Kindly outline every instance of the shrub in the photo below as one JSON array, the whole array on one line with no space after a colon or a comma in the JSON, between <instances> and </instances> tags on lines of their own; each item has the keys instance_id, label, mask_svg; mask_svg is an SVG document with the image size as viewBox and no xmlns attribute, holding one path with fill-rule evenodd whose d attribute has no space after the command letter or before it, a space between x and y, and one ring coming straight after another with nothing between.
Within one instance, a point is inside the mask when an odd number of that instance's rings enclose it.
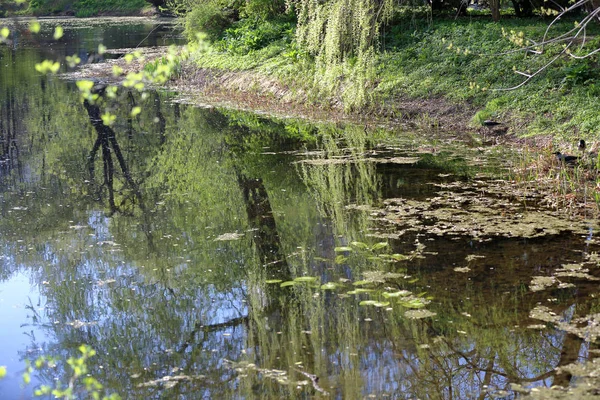
<instances>
[{"instance_id":1,"label":"shrub","mask_svg":"<svg viewBox=\"0 0 600 400\"><path fill-rule=\"evenodd\" d=\"M243 55L262 48L278 40L283 39L290 43L294 37L293 26L290 22L266 21L259 23L246 19L234 23L233 26L225 30L222 40L215 45L219 50L226 51L233 54Z\"/></svg>"},{"instance_id":2,"label":"shrub","mask_svg":"<svg viewBox=\"0 0 600 400\"><path fill-rule=\"evenodd\" d=\"M230 26L232 22L231 11L227 10L219 1L211 0L206 1L199 1L194 5L185 18L185 33L189 40L194 41L198 32L202 32L206 34L209 40L213 41L219 38L225 29Z\"/></svg>"}]
</instances>

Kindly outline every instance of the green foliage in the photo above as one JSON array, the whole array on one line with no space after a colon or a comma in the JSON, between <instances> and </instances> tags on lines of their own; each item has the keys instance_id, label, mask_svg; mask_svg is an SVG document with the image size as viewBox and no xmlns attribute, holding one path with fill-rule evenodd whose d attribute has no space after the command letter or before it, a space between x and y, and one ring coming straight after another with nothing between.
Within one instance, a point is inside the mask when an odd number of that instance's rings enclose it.
<instances>
[{"instance_id":1,"label":"green foliage","mask_svg":"<svg viewBox=\"0 0 600 400\"><path fill-rule=\"evenodd\" d=\"M256 50L263 48L272 43L277 41L281 41L287 45L291 44L294 34L292 23L287 22L265 21L261 23L247 19L245 19L235 23L234 25L226 30L223 35L223 39L215 44L215 48L220 51L226 51L232 54L244 55Z\"/></svg>"},{"instance_id":2,"label":"green foliage","mask_svg":"<svg viewBox=\"0 0 600 400\"><path fill-rule=\"evenodd\" d=\"M282 14L286 11L286 2L282 0L247 0L244 5L243 10L243 14L249 18L254 19L258 19L266 22L268 18L272 18Z\"/></svg>"},{"instance_id":3,"label":"green foliage","mask_svg":"<svg viewBox=\"0 0 600 400\"><path fill-rule=\"evenodd\" d=\"M354 109L362 107L370 100L367 95L371 87L370 83L374 75L374 66L376 51L379 46L379 34L381 25L392 16L393 2L388 0L375 1L365 0L337 0L320 3L313 0L301 0L298 4L298 15L297 38L299 44L316 58L315 81L320 92L333 93L340 89L339 83L341 78L347 77L347 83L343 90L343 98L346 109Z\"/></svg>"},{"instance_id":4,"label":"green foliage","mask_svg":"<svg viewBox=\"0 0 600 400\"><path fill-rule=\"evenodd\" d=\"M51 395L54 398L71 400L72 399L87 398L107 400L119 400L120 396L115 393L108 395L104 395L103 385L90 375L88 367L88 360L97 353L88 345L82 345L77 349L81 352L81 357L69 357L66 362L68 366L68 383L57 381L54 386L46 385L42 385L33 392L36 397L47 396ZM60 360L50 357L40 356L32 365L29 361L23 375L23 382L28 385L31 381L31 374L35 371L54 370L60 365Z\"/></svg>"},{"instance_id":5,"label":"green foliage","mask_svg":"<svg viewBox=\"0 0 600 400\"><path fill-rule=\"evenodd\" d=\"M564 69L564 78L562 82L569 88L580 85L594 84L598 82L598 78L600 78L600 74L598 72L598 67L596 64L587 59L577 63L568 63Z\"/></svg>"},{"instance_id":6,"label":"green foliage","mask_svg":"<svg viewBox=\"0 0 600 400\"><path fill-rule=\"evenodd\" d=\"M28 13L36 15L60 14L68 12L72 12L78 17L88 17L97 15L107 12L115 14L129 14L145 8L149 5L145 0L77 0L73 1L65 0L30 0Z\"/></svg>"},{"instance_id":7,"label":"green foliage","mask_svg":"<svg viewBox=\"0 0 600 400\"><path fill-rule=\"evenodd\" d=\"M231 25L233 21L232 10L227 8L225 4L218 0L209 0L203 1L199 0L194 2L191 9L186 15L184 24L185 28L185 33L190 41L196 40L197 34L201 32L207 35L208 39L212 41L217 40L221 35L225 29Z\"/></svg>"}]
</instances>

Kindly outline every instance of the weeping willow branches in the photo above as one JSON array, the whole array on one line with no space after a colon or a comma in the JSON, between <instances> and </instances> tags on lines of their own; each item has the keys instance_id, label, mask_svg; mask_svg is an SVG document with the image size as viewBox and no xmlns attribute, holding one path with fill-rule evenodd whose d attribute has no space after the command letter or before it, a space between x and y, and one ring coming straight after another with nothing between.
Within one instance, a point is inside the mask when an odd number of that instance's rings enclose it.
<instances>
[{"instance_id":1,"label":"weeping willow branches","mask_svg":"<svg viewBox=\"0 0 600 400\"><path fill-rule=\"evenodd\" d=\"M380 27L391 16L394 0L298 0L297 7L298 16L297 37L298 44L316 59L317 73L315 78L327 86L329 90L338 90L338 83L346 78L346 82L342 96L346 108L362 107L366 101L368 83L374 71L374 66L379 40Z\"/></svg>"}]
</instances>

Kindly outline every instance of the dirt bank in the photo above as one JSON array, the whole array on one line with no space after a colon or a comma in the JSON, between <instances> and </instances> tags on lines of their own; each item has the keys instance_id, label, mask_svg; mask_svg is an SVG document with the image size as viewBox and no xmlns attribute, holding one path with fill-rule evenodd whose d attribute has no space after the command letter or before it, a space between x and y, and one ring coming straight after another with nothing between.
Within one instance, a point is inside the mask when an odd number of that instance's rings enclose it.
<instances>
[{"instance_id":1,"label":"dirt bank","mask_svg":"<svg viewBox=\"0 0 600 400\"><path fill-rule=\"evenodd\" d=\"M369 112L345 113L339 101L332 99L317 104L307 101L307 94L296 89L292 89L273 78L250 71L228 71L199 68L189 62L184 62L179 76L167 83L163 88L178 92L177 101L200 106L210 106L240 109L281 117L298 117L316 121L351 122L372 126L384 126L394 129L409 129L443 134L479 145L513 144L540 148L550 145L552 139L549 135L523 139L518 134L523 131L525 122L505 122L493 128L474 126L471 120L477 109L469 103L453 103L439 97L427 99L416 99L399 96L388 102L372 108ZM120 65L125 73L141 71L144 64L166 54L167 48L156 47L140 49L145 58L128 64L123 58L85 66L74 73L68 74L71 79L93 79L117 83L118 79L111 77L113 65ZM111 51L123 54L132 49L120 49Z\"/></svg>"}]
</instances>

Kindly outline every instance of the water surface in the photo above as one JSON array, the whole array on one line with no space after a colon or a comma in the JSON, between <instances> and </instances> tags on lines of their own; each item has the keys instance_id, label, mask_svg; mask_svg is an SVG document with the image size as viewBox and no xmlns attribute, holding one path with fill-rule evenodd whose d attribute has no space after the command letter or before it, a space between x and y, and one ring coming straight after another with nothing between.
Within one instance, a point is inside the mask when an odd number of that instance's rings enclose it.
<instances>
[{"instance_id":1,"label":"water surface","mask_svg":"<svg viewBox=\"0 0 600 400\"><path fill-rule=\"evenodd\" d=\"M110 106L119 117L109 132L94 129L94 109L84 107L73 83L58 77L47 78L33 72L36 61L79 53L92 63L99 42L117 48L178 42L170 30L155 29L156 24L66 26L66 40L46 46L31 37L0 47L0 248L0 365L7 365L9 374L0 383L3 398L29 398L37 385L68 381L71 375L65 361L84 343L98 351L88 362L91 373L110 393L117 392L124 398L417 398L448 399L515 397L511 382L531 387L568 384L571 376L555 374L556 367L593 357L596 347L585 338L529 315L543 305L566 323L588 315L596 308L597 243L594 224L543 206L535 191L498 178L509 177L510 156L500 149L475 147L452 140L438 132L418 133L366 129L360 126L271 119L239 111L196 108L172 102L171 95L159 92L131 93L122 90ZM27 361L42 355L56 357L58 366L37 372L31 384L22 388L21 375ZM143 112L132 119L130 110L141 105Z\"/></svg>"}]
</instances>

